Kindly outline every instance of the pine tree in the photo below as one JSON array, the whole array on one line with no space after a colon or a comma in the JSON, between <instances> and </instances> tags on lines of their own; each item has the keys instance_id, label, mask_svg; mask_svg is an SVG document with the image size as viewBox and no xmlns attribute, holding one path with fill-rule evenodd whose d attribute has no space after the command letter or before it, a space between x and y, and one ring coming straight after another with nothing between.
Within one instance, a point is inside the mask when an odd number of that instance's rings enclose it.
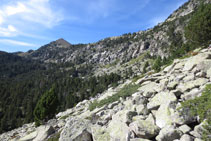
<instances>
[{"instance_id":1,"label":"pine tree","mask_svg":"<svg viewBox=\"0 0 211 141\"><path fill-rule=\"evenodd\" d=\"M211 4L207 4L205 5L201 5L197 11L195 12L188 25L185 29L185 34L186 38L194 44L199 44L197 45L205 44L209 44L211 40Z\"/></svg>"},{"instance_id":2,"label":"pine tree","mask_svg":"<svg viewBox=\"0 0 211 141\"><path fill-rule=\"evenodd\" d=\"M47 120L54 117L54 115L55 115L58 104L58 100L57 96L55 92L55 86L53 86L50 90L45 92L40 99L37 104L34 111L34 116L36 124L37 125L41 124L43 120Z\"/></svg>"}]
</instances>

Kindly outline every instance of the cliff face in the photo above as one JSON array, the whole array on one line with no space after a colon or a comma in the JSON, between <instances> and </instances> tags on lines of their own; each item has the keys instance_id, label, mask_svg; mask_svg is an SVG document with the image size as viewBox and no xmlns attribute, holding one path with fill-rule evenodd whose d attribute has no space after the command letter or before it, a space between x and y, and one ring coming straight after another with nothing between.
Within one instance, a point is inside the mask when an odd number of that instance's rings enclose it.
<instances>
[{"instance_id":1,"label":"cliff face","mask_svg":"<svg viewBox=\"0 0 211 141\"><path fill-rule=\"evenodd\" d=\"M135 81L129 80L115 88L110 88L106 91L98 96L89 100L85 100L79 103L73 108L57 114L55 119L49 120L46 124L36 128L33 123L25 125L22 127L0 135L0 140L29 140L38 141L52 139L63 141L79 141L83 140L90 141L117 141L131 141L144 140L148 141L152 140L165 141L171 141L175 140L182 141L186 141L201 140L204 122L200 121L199 117L191 114L189 110L180 108L182 102L201 96L204 89L207 85L211 84L211 48L200 50L195 50L189 58L175 60L172 64L164 68L161 72L147 75Z\"/></svg>"}]
</instances>

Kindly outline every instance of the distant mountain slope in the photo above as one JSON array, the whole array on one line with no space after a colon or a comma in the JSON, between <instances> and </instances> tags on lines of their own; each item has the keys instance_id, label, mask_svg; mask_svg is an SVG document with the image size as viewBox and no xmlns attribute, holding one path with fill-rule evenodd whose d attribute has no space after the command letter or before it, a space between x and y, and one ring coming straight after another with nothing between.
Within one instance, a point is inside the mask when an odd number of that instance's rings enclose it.
<instances>
[{"instance_id":1,"label":"distant mountain slope","mask_svg":"<svg viewBox=\"0 0 211 141\"><path fill-rule=\"evenodd\" d=\"M0 53L0 78L7 78L14 77L21 74L34 71L40 70L44 70L45 68L45 66L41 64L42 63L31 59L27 59L11 53L1 52Z\"/></svg>"}]
</instances>

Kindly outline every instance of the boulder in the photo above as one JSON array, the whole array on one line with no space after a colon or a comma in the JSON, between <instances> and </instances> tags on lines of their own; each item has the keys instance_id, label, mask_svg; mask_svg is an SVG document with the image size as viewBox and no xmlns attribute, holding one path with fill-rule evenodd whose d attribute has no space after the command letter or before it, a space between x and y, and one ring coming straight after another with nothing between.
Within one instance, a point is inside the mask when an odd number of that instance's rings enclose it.
<instances>
[{"instance_id":1,"label":"boulder","mask_svg":"<svg viewBox=\"0 0 211 141\"><path fill-rule=\"evenodd\" d=\"M193 81L190 81L186 83L182 83L176 88L178 89L183 93L187 91L191 90L195 88L197 88L207 83L209 81L207 79L203 78L199 78Z\"/></svg>"},{"instance_id":2,"label":"boulder","mask_svg":"<svg viewBox=\"0 0 211 141\"><path fill-rule=\"evenodd\" d=\"M148 118L145 120L137 120L133 122L129 125L130 129L135 133L137 137L141 138L148 139L155 137L158 133L159 132L159 128L155 125L155 122L153 116L150 114Z\"/></svg>"},{"instance_id":3,"label":"boulder","mask_svg":"<svg viewBox=\"0 0 211 141\"><path fill-rule=\"evenodd\" d=\"M109 131L108 133L107 131L104 127L97 125L95 125L91 127L92 135L93 137L93 141L109 141L110 139Z\"/></svg>"},{"instance_id":4,"label":"boulder","mask_svg":"<svg viewBox=\"0 0 211 141\"><path fill-rule=\"evenodd\" d=\"M187 125L183 125L179 127L179 130L183 132L185 134L189 132L190 130L191 132L191 128Z\"/></svg>"},{"instance_id":5,"label":"boulder","mask_svg":"<svg viewBox=\"0 0 211 141\"><path fill-rule=\"evenodd\" d=\"M188 58L188 60L187 60L183 69L183 71L190 71L199 64L206 60L208 57L209 59L209 54L205 53L200 53L202 54L199 54L195 56ZM203 67L198 67L201 68ZM199 66L201 66L200 64ZM204 66L203 64L202 66Z\"/></svg>"},{"instance_id":6,"label":"boulder","mask_svg":"<svg viewBox=\"0 0 211 141\"><path fill-rule=\"evenodd\" d=\"M75 118L69 118L65 126L60 135L59 141L76 141L81 140L92 141L91 129L90 128L91 126L90 121L74 117Z\"/></svg>"},{"instance_id":7,"label":"boulder","mask_svg":"<svg viewBox=\"0 0 211 141\"><path fill-rule=\"evenodd\" d=\"M34 139L37 135L37 131L35 131L19 139L19 141L29 141Z\"/></svg>"},{"instance_id":8,"label":"boulder","mask_svg":"<svg viewBox=\"0 0 211 141\"><path fill-rule=\"evenodd\" d=\"M186 100L195 99L193 98L201 96L202 92L202 90L197 89L199 88L195 88L193 89L189 92L187 93L183 93L185 94L180 97L184 100Z\"/></svg>"},{"instance_id":9,"label":"boulder","mask_svg":"<svg viewBox=\"0 0 211 141\"><path fill-rule=\"evenodd\" d=\"M139 88L138 90L143 92L143 96L147 97L148 98L160 91L161 91L161 89L158 84L154 82L150 82L150 83Z\"/></svg>"},{"instance_id":10,"label":"boulder","mask_svg":"<svg viewBox=\"0 0 211 141\"><path fill-rule=\"evenodd\" d=\"M135 95L134 97L133 95L132 103L138 105L142 104L146 104L148 102L147 98L144 97L140 95Z\"/></svg>"},{"instance_id":11,"label":"boulder","mask_svg":"<svg viewBox=\"0 0 211 141\"><path fill-rule=\"evenodd\" d=\"M174 81L172 82L170 82L167 86L168 89L170 90L174 90L178 84L178 82Z\"/></svg>"},{"instance_id":12,"label":"boulder","mask_svg":"<svg viewBox=\"0 0 211 141\"><path fill-rule=\"evenodd\" d=\"M55 132L54 128L51 126L47 125L43 125L37 128L37 135L35 139L32 141L41 141L47 139L47 137Z\"/></svg>"},{"instance_id":13,"label":"boulder","mask_svg":"<svg viewBox=\"0 0 211 141\"><path fill-rule=\"evenodd\" d=\"M211 68L209 69L208 69L206 73L208 75L205 75L209 78L211 78Z\"/></svg>"},{"instance_id":14,"label":"boulder","mask_svg":"<svg viewBox=\"0 0 211 141\"><path fill-rule=\"evenodd\" d=\"M156 125L161 128L166 127L164 126L175 124L175 123L181 125L187 122L186 121L182 116L179 116L181 115L177 112L176 108L175 103L169 103L165 104L162 104L159 108L155 115L156 121Z\"/></svg>"},{"instance_id":15,"label":"boulder","mask_svg":"<svg viewBox=\"0 0 211 141\"><path fill-rule=\"evenodd\" d=\"M107 136L110 136L110 141L129 141L130 136L132 136L132 133L126 123L122 122L117 119L118 120L111 120L111 121L108 125L107 132L110 134Z\"/></svg>"},{"instance_id":16,"label":"boulder","mask_svg":"<svg viewBox=\"0 0 211 141\"><path fill-rule=\"evenodd\" d=\"M197 69L203 71L203 72L207 72L211 67L211 60L205 60L201 62L197 65Z\"/></svg>"},{"instance_id":17,"label":"boulder","mask_svg":"<svg viewBox=\"0 0 211 141\"><path fill-rule=\"evenodd\" d=\"M163 92L159 93L153 97L147 105L147 107L150 111L152 109L156 109L162 104L166 104L170 102L174 102L177 101L177 97L172 93L168 92Z\"/></svg>"},{"instance_id":18,"label":"boulder","mask_svg":"<svg viewBox=\"0 0 211 141\"><path fill-rule=\"evenodd\" d=\"M139 105L137 106L136 107L136 111L138 114L139 115L146 115L150 112L149 111L145 105Z\"/></svg>"},{"instance_id":19,"label":"boulder","mask_svg":"<svg viewBox=\"0 0 211 141\"><path fill-rule=\"evenodd\" d=\"M192 136L185 134L180 138L180 141L194 141L194 138Z\"/></svg>"},{"instance_id":20,"label":"boulder","mask_svg":"<svg viewBox=\"0 0 211 141\"><path fill-rule=\"evenodd\" d=\"M182 135L181 131L180 131L176 129L172 126L167 126L165 127L160 131L158 136L156 138L157 141L172 141L176 139L180 139L180 138Z\"/></svg>"},{"instance_id":21,"label":"boulder","mask_svg":"<svg viewBox=\"0 0 211 141\"><path fill-rule=\"evenodd\" d=\"M123 110L116 113L116 114L112 116L112 120L117 120L122 122L128 124L131 122L132 122L133 115L134 116L138 115L137 114L137 112L133 111L125 110Z\"/></svg>"}]
</instances>

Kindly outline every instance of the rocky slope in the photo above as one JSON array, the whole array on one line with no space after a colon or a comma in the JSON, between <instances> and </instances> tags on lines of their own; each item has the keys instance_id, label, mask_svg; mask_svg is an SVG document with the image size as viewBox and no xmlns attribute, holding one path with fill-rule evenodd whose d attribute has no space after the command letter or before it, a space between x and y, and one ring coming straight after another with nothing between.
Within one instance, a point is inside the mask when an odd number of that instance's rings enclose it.
<instances>
[{"instance_id":1,"label":"rocky slope","mask_svg":"<svg viewBox=\"0 0 211 141\"><path fill-rule=\"evenodd\" d=\"M79 103L73 108L57 114L55 119L49 120L46 124L36 128L33 123L27 124L22 127L0 135L0 140L5 141L9 140L18 141L26 141L30 140L37 141L41 141L53 139L61 141L110 141L148 141L152 140L163 141L200 141L202 137L203 123L199 123L199 118L191 115L189 111L177 108L181 107L181 102L201 96L203 90L207 84L211 84L211 48L200 50L195 50L193 54L188 58L174 60L173 64L164 68L161 72L147 75L145 77L141 78L136 81L128 80L114 89L110 88L105 92L96 97L89 100L85 100ZM120 97L117 101L111 103L107 103L103 106L90 111L89 106L95 101L100 101L115 95L128 84L138 85L137 92L133 93L125 99Z\"/></svg>"}]
</instances>

